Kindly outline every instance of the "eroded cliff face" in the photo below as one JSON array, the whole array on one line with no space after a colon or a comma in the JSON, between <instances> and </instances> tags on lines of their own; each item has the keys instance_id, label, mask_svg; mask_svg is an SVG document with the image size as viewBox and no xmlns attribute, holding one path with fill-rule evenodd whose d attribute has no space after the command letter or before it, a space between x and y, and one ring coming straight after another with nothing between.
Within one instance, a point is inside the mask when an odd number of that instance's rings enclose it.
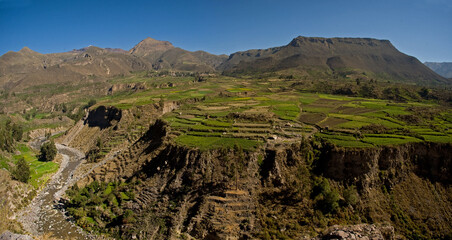
<instances>
[{"instance_id":1,"label":"eroded cliff face","mask_svg":"<svg viewBox=\"0 0 452 240\"><path fill-rule=\"evenodd\" d=\"M426 178L434 182L441 182L448 185L452 183L452 148L450 144L432 143L426 142L424 143L416 143L394 146L385 146L377 148L345 149L339 149L332 147L326 147L322 149L322 153L318 162L316 170L320 173L329 178L340 181L360 184L363 189L379 185L381 180L390 181L386 183L386 187L391 188L396 182L401 180L409 173L414 173L419 176ZM382 172L388 174L382 179L381 176Z\"/></svg>"},{"instance_id":2,"label":"eroded cliff face","mask_svg":"<svg viewBox=\"0 0 452 240\"><path fill-rule=\"evenodd\" d=\"M80 187L95 180L102 182L139 182L132 187L136 198L126 203L125 208L133 211L138 224L123 223L113 227L125 238L154 239L177 239L181 237L201 239L297 238L327 236L329 232L323 232L331 225L377 224L367 232L380 233L381 239L390 239L399 235L410 238L423 237L444 238L452 234L451 144L422 143L363 149L342 149L315 142L260 148L249 152L238 148L203 151L174 144L168 134L171 130L163 121L157 120L142 137L115 157L94 169L87 177L79 182ZM349 200L351 186L356 186L357 191L353 192L355 200ZM317 193L323 187L321 194Z\"/></svg>"}]
</instances>

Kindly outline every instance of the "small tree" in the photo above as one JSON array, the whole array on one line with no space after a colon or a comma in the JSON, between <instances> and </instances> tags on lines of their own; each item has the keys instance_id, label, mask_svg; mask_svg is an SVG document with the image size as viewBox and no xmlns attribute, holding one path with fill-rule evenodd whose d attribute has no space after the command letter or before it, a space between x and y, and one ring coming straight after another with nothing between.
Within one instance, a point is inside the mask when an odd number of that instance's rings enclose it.
<instances>
[{"instance_id":1,"label":"small tree","mask_svg":"<svg viewBox=\"0 0 452 240\"><path fill-rule=\"evenodd\" d=\"M53 161L57 153L57 150L55 144L53 140L52 140L45 143L41 146L39 159L42 161Z\"/></svg>"},{"instance_id":2,"label":"small tree","mask_svg":"<svg viewBox=\"0 0 452 240\"><path fill-rule=\"evenodd\" d=\"M66 113L68 110L67 106L64 102L62 105L62 109L61 109L63 113Z\"/></svg>"},{"instance_id":3,"label":"small tree","mask_svg":"<svg viewBox=\"0 0 452 240\"><path fill-rule=\"evenodd\" d=\"M87 104L84 108L88 109L89 108L97 103L98 102L94 99L90 99Z\"/></svg>"},{"instance_id":4,"label":"small tree","mask_svg":"<svg viewBox=\"0 0 452 240\"><path fill-rule=\"evenodd\" d=\"M30 177L30 169L28 164L23 157L19 159L16 165L16 168L13 173L13 177L19 181L26 183L27 183Z\"/></svg>"},{"instance_id":5,"label":"small tree","mask_svg":"<svg viewBox=\"0 0 452 240\"><path fill-rule=\"evenodd\" d=\"M20 141L22 140L23 132L23 127L21 125L17 124L13 124L11 127L12 133L12 135L15 141Z\"/></svg>"}]
</instances>

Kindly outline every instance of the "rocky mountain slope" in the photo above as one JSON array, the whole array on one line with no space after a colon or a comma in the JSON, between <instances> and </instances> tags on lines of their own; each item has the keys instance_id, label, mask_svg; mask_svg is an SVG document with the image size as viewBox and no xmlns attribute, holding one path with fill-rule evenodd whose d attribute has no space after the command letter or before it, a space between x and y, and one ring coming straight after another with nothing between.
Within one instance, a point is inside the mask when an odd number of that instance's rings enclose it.
<instances>
[{"instance_id":1,"label":"rocky mountain slope","mask_svg":"<svg viewBox=\"0 0 452 240\"><path fill-rule=\"evenodd\" d=\"M147 38L138 44L128 52L120 49L100 48L92 46L68 52L51 54L40 54L25 47L18 52L9 52L0 57L0 87L10 91L20 91L27 87L44 84L49 84L66 82L77 83L84 82L101 81L107 78L119 75L126 75L134 71L157 70L189 71L194 72L213 72L217 66L227 58L225 55L217 56L201 51L192 52L174 47L171 43Z\"/></svg>"},{"instance_id":2,"label":"rocky mountain slope","mask_svg":"<svg viewBox=\"0 0 452 240\"><path fill-rule=\"evenodd\" d=\"M207 53L208 52L200 51L192 52L174 47L170 42L164 41L160 41L150 38L146 38L130 50L129 53L135 56L145 59L152 64L152 68L156 70L165 69L171 69L198 72L213 72L217 66L226 59L225 55L218 56Z\"/></svg>"},{"instance_id":3,"label":"rocky mountain slope","mask_svg":"<svg viewBox=\"0 0 452 240\"><path fill-rule=\"evenodd\" d=\"M20 91L26 89L27 87L45 84L64 83L71 83L75 84L83 82L92 81L97 78L103 79L104 78L121 74L126 74L132 71L136 71L148 69L149 64L142 60L131 55L118 52L114 52L100 48L91 46L80 51L73 51L64 53L50 54L41 54L25 48L18 52L9 52L0 57L0 85L5 89L15 91Z\"/></svg>"},{"instance_id":4,"label":"rocky mountain slope","mask_svg":"<svg viewBox=\"0 0 452 240\"><path fill-rule=\"evenodd\" d=\"M452 62L441 62L443 63L435 62L425 62L424 64L428 67L434 71L438 74L446 78L452 78Z\"/></svg>"}]
</instances>

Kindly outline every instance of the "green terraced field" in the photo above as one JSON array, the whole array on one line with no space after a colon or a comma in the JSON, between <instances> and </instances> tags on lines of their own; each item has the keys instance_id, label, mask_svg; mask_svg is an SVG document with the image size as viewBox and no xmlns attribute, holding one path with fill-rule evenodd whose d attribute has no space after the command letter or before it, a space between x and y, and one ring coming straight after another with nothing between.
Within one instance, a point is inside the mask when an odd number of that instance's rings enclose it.
<instances>
[{"instance_id":1,"label":"green terraced field","mask_svg":"<svg viewBox=\"0 0 452 240\"><path fill-rule=\"evenodd\" d=\"M56 172L60 166L54 162L43 162L38 160L35 153L24 144L19 144L17 148L20 152L20 154L12 156L15 162L22 157L29 163L30 167L30 178L29 182L33 187L38 188L44 184L49 180L51 174Z\"/></svg>"},{"instance_id":2,"label":"green terraced field","mask_svg":"<svg viewBox=\"0 0 452 240\"><path fill-rule=\"evenodd\" d=\"M206 81L198 82L189 76L180 77L160 76L144 73L135 73L130 76L110 79L107 83L114 84L145 83L146 88L138 91L124 90L98 98L95 107L101 105L111 105L128 111L136 107L152 104L157 106L169 102L180 101L181 107L163 116L174 132L175 141L187 145L203 148L220 146L224 139L224 144L232 143L232 139L273 143L299 142L302 137L318 137L342 147L366 147L424 141L443 142L452 142L452 111L449 107L440 105L434 101L399 102L388 100L328 94L315 91L310 88L296 90L290 84L298 81L287 82L276 79L257 79L250 76L239 78L224 76L207 77ZM35 119L48 118L48 113L37 113ZM380 134L376 136L368 134Z\"/></svg>"},{"instance_id":3,"label":"green terraced field","mask_svg":"<svg viewBox=\"0 0 452 240\"><path fill-rule=\"evenodd\" d=\"M386 100L292 91L271 93L257 80L252 84L244 84L244 82L224 82L220 80L203 84L198 88L207 89L217 88L217 91L198 91L191 86L189 90L178 90L174 89L158 96L171 100L193 97L192 93L199 93L206 94L204 100L192 104L183 106L174 113L165 114L164 118L174 130L179 132L176 141L185 145L196 146L201 148L219 146L223 137L225 144L232 141L231 136L240 140L288 142L298 141L303 136L309 136L313 134L342 147L367 147L425 141L450 142L450 132L447 124L452 124L452 120L445 117L438 119L430 119L420 124L414 124L403 121L403 116L409 116L417 114L412 109L418 107L424 107L437 108L435 103L399 103ZM352 133L360 134L362 128L371 128L376 125L381 127L392 134L366 135L357 140ZM316 128L325 128L331 133L349 131L349 136L338 136L334 134L324 134L316 133ZM446 109L440 113L444 116L450 116L450 110ZM433 124L437 126L435 130L428 127ZM240 95L246 92L249 96ZM265 129L260 132L256 128ZM406 132L413 133L406 136Z\"/></svg>"}]
</instances>

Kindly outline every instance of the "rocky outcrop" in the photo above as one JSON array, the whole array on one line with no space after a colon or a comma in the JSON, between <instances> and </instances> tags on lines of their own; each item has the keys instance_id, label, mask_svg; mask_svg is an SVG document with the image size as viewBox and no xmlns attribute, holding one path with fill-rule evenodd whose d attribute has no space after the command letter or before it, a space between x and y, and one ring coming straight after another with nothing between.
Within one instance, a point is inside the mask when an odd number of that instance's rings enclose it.
<instances>
[{"instance_id":1,"label":"rocky outcrop","mask_svg":"<svg viewBox=\"0 0 452 240\"><path fill-rule=\"evenodd\" d=\"M369 225L370 224L358 224L360 225L345 226L335 225L329 228L319 239L326 240L346 240L350 239L359 240L393 240L395 236L394 229L391 225L383 226L377 226L373 224Z\"/></svg>"},{"instance_id":2,"label":"rocky outcrop","mask_svg":"<svg viewBox=\"0 0 452 240\"><path fill-rule=\"evenodd\" d=\"M144 83L133 83L115 84L110 87L107 93L109 95L111 95L121 91L125 91L127 90L135 92L145 90L147 89L146 83L142 82Z\"/></svg>"},{"instance_id":3,"label":"rocky outcrop","mask_svg":"<svg viewBox=\"0 0 452 240\"><path fill-rule=\"evenodd\" d=\"M0 235L0 240L33 240L33 238L31 236L19 234L16 234L9 231L5 231L4 233Z\"/></svg>"}]
</instances>

